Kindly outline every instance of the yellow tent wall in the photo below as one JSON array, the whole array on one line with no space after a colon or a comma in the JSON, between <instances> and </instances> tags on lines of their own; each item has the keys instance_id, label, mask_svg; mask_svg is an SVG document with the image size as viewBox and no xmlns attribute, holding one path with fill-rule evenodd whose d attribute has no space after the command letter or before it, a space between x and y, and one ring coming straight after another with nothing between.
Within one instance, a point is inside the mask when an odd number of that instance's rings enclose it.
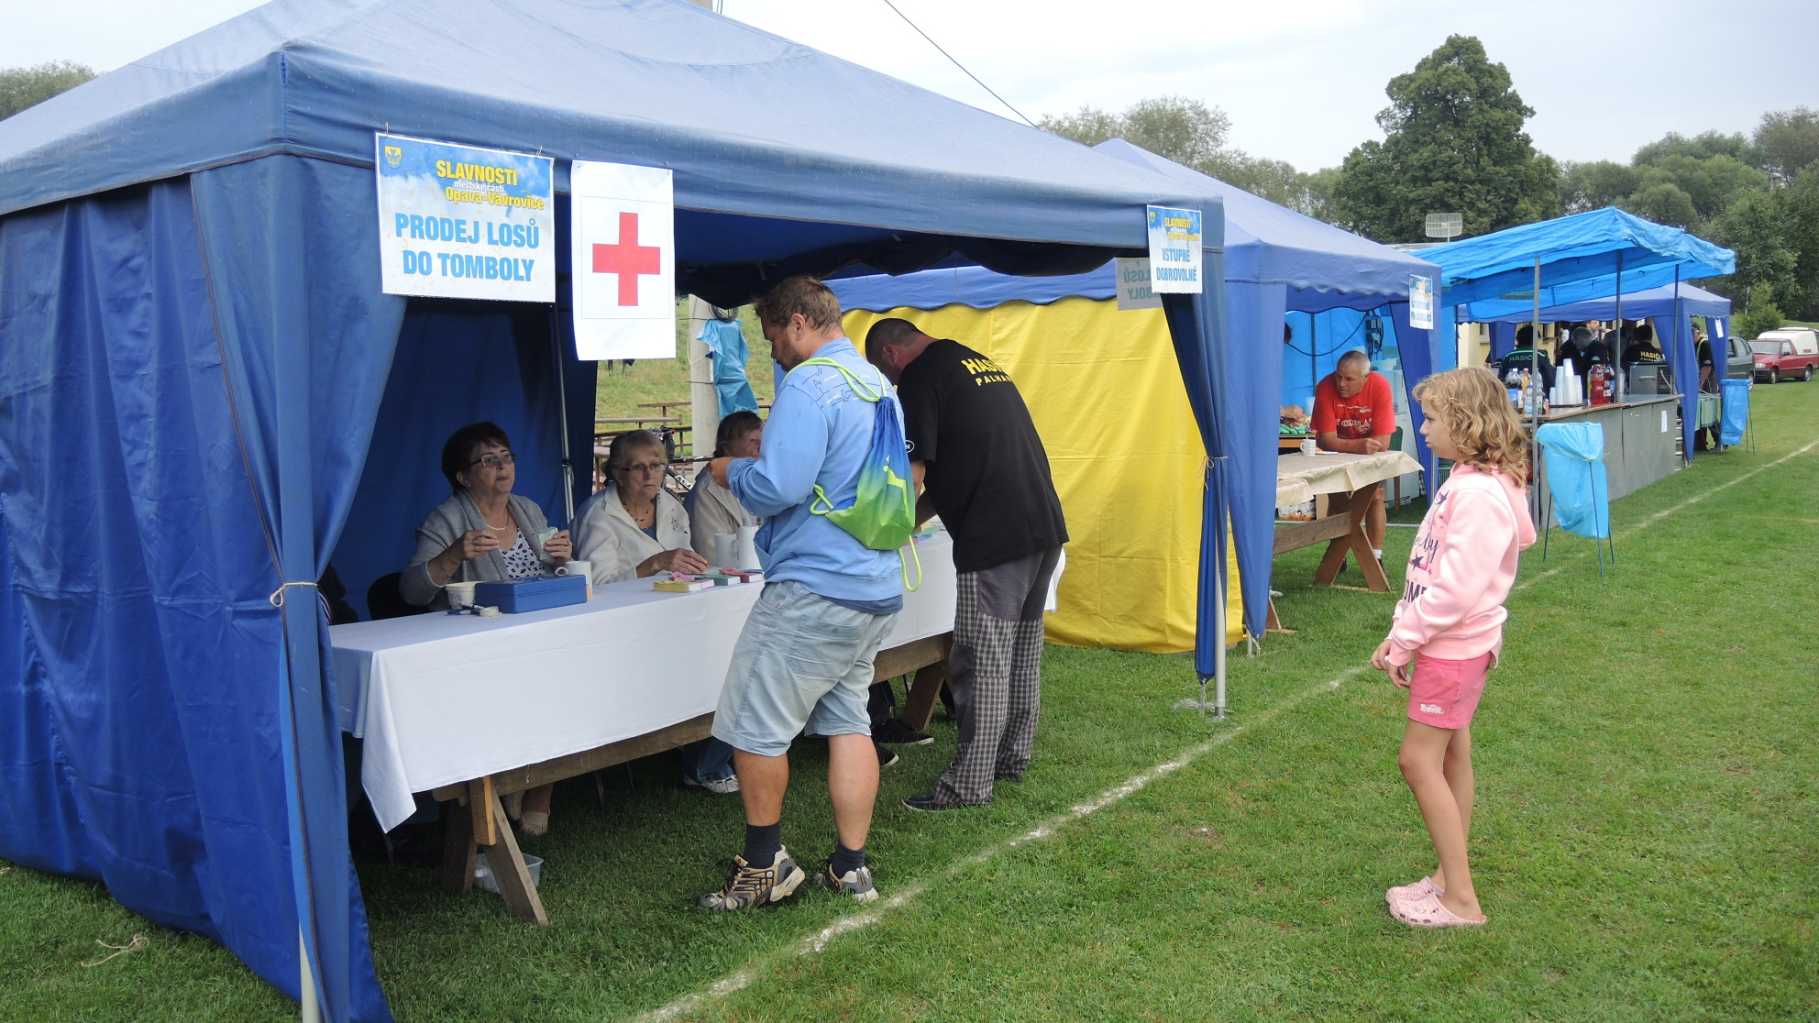
<instances>
[{"instance_id":1,"label":"yellow tent wall","mask_svg":"<svg viewBox=\"0 0 1819 1023\"><path fill-rule=\"evenodd\" d=\"M986 310L954 305L935 310L851 311L843 318L848 335L862 348L868 328L886 316L908 319L930 336L954 339L994 359L1013 377L1031 412L1046 448L1070 535L1057 612L1048 617L1047 635L1063 643L1172 652L1192 650L1205 456L1161 310L1118 311L1115 302L1070 297L1045 306L1016 301ZM1236 561L1228 542L1227 644L1243 638Z\"/></svg>"}]
</instances>

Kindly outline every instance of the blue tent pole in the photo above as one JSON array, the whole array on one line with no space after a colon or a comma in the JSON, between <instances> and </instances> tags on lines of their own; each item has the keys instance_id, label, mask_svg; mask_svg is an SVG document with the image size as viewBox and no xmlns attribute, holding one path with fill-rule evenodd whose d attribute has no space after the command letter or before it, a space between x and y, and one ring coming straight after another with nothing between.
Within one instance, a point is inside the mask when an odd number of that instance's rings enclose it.
<instances>
[{"instance_id":1,"label":"blue tent pole","mask_svg":"<svg viewBox=\"0 0 1819 1023\"><path fill-rule=\"evenodd\" d=\"M559 420L562 489L565 512L565 525L572 530L574 524L574 479L566 405L565 362L559 322L560 316L560 304L558 300L549 305L550 346L556 372L556 389Z\"/></svg>"}]
</instances>

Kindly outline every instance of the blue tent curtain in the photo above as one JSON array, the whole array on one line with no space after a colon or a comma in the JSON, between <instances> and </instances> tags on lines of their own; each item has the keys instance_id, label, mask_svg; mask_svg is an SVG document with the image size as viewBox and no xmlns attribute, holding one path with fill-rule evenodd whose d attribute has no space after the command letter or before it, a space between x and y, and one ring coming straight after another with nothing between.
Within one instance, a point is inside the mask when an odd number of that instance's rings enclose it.
<instances>
[{"instance_id":1,"label":"blue tent curtain","mask_svg":"<svg viewBox=\"0 0 1819 1023\"><path fill-rule=\"evenodd\" d=\"M1502 358L1515 348L1515 336L1519 324L1514 322L1494 322L1490 325L1490 359L1494 362Z\"/></svg>"},{"instance_id":2,"label":"blue tent curtain","mask_svg":"<svg viewBox=\"0 0 1819 1023\"><path fill-rule=\"evenodd\" d=\"M1215 295L1163 295L1163 306L1184 384L1207 453L1198 587L1195 656L1196 671L1203 681L1214 677L1225 643L1224 608L1218 596L1229 586L1225 576L1225 514L1230 487L1228 451L1219 403L1221 395L1231 400L1220 353L1230 351L1221 306ZM1222 254L1210 248L1204 252L1205 278L1220 281L1224 271ZM1214 208L1206 211L1205 236L1217 237L1219 215Z\"/></svg>"},{"instance_id":3,"label":"blue tent curtain","mask_svg":"<svg viewBox=\"0 0 1819 1023\"><path fill-rule=\"evenodd\" d=\"M1699 372L1695 345L1692 332L1692 314L1685 302L1677 302L1670 317L1656 318L1656 331L1662 349L1668 356L1680 396L1684 459L1689 462L1694 459L1698 418ZM1722 362L1714 365L1714 372L1722 379Z\"/></svg>"},{"instance_id":4,"label":"blue tent curtain","mask_svg":"<svg viewBox=\"0 0 1819 1023\"><path fill-rule=\"evenodd\" d=\"M273 615L278 618L276 692L283 790L289 809L289 886L324 1013L330 1019L380 1020L390 1018L370 960L363 909L347 846L345 789L326 619L310 586L321 576L354 498L406 303L374 288L378 239L371 226L371 173L343 164L273 156L194 174L193 195L232 406L231 437L243 449L264 535L259 549L272 586L292 586ZM296 940L268 923L261 936L275 956L288 945L292 967L266 978L297 994Z\"/></svg>"},{"instance_id":5,"label":"blue tent curtain","mask_svg":"<svg viewBox=\"0 0 1819 1023\"><path fill-rule=\"evenodd\" d=\"M19 863L100 879L120 902L154 920L218 939L268 981L296 996L299 935L288 778L339 770L339 755L288 756L280 613L266 598L279 584L251 455L239 445L230 387L251 391L223 356L232 346L217 332L210 283L191 182L180 179L0 219L0 319L9 342L0 353L0 468L9 613L0 618L0 654L24 669L0 681L10 741L0 748L0 854ZM369 997L353 1008L341 998L342 1018L386 1019L373 979L346 843L317 833L316 895L338 900L342 927L315 911L363 972ZM299 646L315 652L320 613L311 589L289 602ZM260 250L284 249L307 232L279 238L268 221L233 255L252 263ZM342 828L341 792L320 813ZM291 378L267 359L266 382ZM317 431L331 437L354 426L338 421ZM268 448L258 464L277 464Z\"/></svg>"},{"instance_id":6,"label":"blue tent curtain","mask_svg":"<svg viewBox=\"0 0 1819 1023\"><path fill-rule=\"evenodd\" d=\"M1261 637L1266 623L1273 548L1278 425L1283 373L1282 333L1288 290L1281 284L1232 283L1226 286L1228 325L1224 355L1226 380L1246 382L1227 391L1225 407L1217 410L1226 452L1234 456L1223 469L1233 495L1257 495L1260 499L1233 499L1229 508L1239 561L1246 632ZM1171 329L1175 330L1175 315L1164 302ZM1201 635L1209 634L1203 619ZM1214 632L1223 643L1223 629ZM1221 450L1208 443L1209 452ZM1194 405L1197 419L1201 408Z\"/></svg>"},{"instance_id":7,"label":"blue tent curtain","mask_svg":"<svg viewBox=\"0 0 1819 1023\"><path fill-rule=\"evenodd\" d=\"M367 587L381 576L403 569L415 549L415 529L429 511L449 496L450 488L440 469L441 448L452 431L472 421L490 420L505 429L516 455L514 493L536 501L554 526L566 525L560 462L560 412L547 306L443 300L411 300L404 319L359 486L332 561L355 609L365 616ZM591 439L597 363L575 361L571 315L559 315L571 451L576 454L575 502L578 506L591 490Z\"/></svg>"}]
</instances>

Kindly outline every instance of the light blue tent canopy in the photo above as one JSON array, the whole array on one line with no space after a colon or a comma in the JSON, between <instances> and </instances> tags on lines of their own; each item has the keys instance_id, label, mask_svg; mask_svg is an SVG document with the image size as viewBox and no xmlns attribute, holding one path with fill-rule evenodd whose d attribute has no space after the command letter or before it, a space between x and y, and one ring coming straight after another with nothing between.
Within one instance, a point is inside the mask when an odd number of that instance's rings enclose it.
<instances>
[{"instance_id":1,"label":"light blue tent canopy","mask_svg":"<svg viewBox=\"0 0 1819 1023\"><path fill-rule=\"evenodd\" d=\"M1516 322L1525 303L1531 320L1632 318L1622 298L1630 292L1679 291L1691 280L1728 274L1735 268L1734 253L1683 230L1655 224L1612 207L1507 229L1423 250L1422 254L1443 268L1447 303L1454 305L1457 321ZM1684 451L1690 459L1697 416L1697 390L1679 382L1696 379L1696 361L1690 330L1690 310L1670 297L1672 334L1659 339L1682 392ZM1608 315L1551 315L1546 311L1609 300Z\"/></svg>"},{"instance_id":2,"label":"light blue tent canopy","mask_svg":"<svg viewBox=\"0 0 1819 1023\"><path fill-rule=\"evenodd\" d=\"M1331 310L1386 310L1411 382L1454 363L1453 327L1437 297L1435 330L1418 332L1407 324L1411 277L1436 278L1433 264L1311 218L1115 138L1096 147L1098 151L1152 170L1191 190L1219 195L1225 208L1225 298L1228 306L1231 343L1223 352L1231 399L1221 410L1230 444L1233 527L1242 579L1246 630L1255 637L1264 633L1273 545L1278 424L1283 384L1283 323L1289 312L1313 314ZM978 268L930 270L898 276L876 275L833 282L844 306L877 311L896 307L933 308L955 304L985 309L1011 301L1047 303L1070 297L1105 299L1115 296L1114 268L1109 263L1086 273L1057 277L1013 277ZM1202 603L1198 619L1202 642L1218 636L1218 609ZM1424 465L1431 460L1423 439L1418 442Z\"/></svg>"},{"instance_id":3,"label":"light blue tent canopy","mask_svg":"<svg viewBox=\"0 0 1819 1023\"><path fill-rule=\"evenodd\" d=\"M336 686L314 585L332 563L353 592L410 557L412 527L449 491L436 462L442 439L459 423L490 418L508 427L520 452L518 490L554 510L566 490L552 452L586 447L595 381L568 341L567 241L558 241L558 305L419 301L381 294L372 155L377 130L554 156L557 232L567 233L568 160L596 158L674 170L678 286L723 306L741 304L786 273L978 263L1013 272L1076 272L1146 248L1146 203L1203 210L1208 277L1222 276L1220 196L891 79L675 0L544 0L533 8L484 0L278 0L0 122L0 586L0 714L16 740L0 745L0 856L41 869L101 879L119 901L161 923L209 934L294 998L307 977L326 1019L386 1019L348 850ZM1224 310L1217 291L1164 304L1209 463L1205 535L1224 536ZM552 332L564 343L565 386L548 351Z\"/></svg>"},{"instance_id":4,"label":"light blue tent canopy","mask_svg":"<svg viewBox=\"0 0 1819 1023\"><path fill-rule=\"evenodd\" d=\"M1734 269L1734 253L1679 229L1657 225L1613 207L1520 226L1423 250L1420 254L1442 268L1448 304L1470 307L1457 315L1460 321L1477 321L1503 312L1494 305L1479 309L1480 302L1536 301L1534 285L1537 262L1540 268L1540 307L1549 307L1729 273Z\"/></svg>"},{"instance_id":5,"label":"light blue tent canopy","mask_svg":"<svg viewBox=\"0 0 1819 1023\"><path fill-rule=\"evenodd\" d=\"M1670 317L1678 310L1710 319L1728 319L1732 311L1732 300L1684 282L1676 292L1672 284L1644 290L1631 290L1620 297L1607 296L1542 308L1539 319L1544 323L1559 322L1608 321L1616 318L1619 307L1624 318L1637 319ZM1506 301L1477 303L1473 308L1475 318L1480 322L1501 323L1528 323L1533 315L1532 306L1524 301Z\"/></svg>"}]
</instances>

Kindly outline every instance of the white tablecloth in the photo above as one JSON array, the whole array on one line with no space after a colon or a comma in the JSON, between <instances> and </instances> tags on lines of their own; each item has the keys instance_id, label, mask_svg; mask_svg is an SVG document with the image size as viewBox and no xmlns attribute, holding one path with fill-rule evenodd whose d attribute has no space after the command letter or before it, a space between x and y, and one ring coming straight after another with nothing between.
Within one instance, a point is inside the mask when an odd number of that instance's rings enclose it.
<instances>
[{"instance_id":1,"label":"white tablecloth","mask_svg":"<svg viewBox=\"0 0 1819 1023\"><path fill-rule=\"evenodd\" d=\"M364 740L362 782L382 827L388 830L412 814L414 793L598 747L672 725L715 710L739 632L762 587L748 584L686 594L658 593L644 580L601 587L587 604L489 619L435 613L331 628L341 727ZM906 600L883 647L888 648L953 631L956 588L951 539L944 532L918 542L924 581Z\"/></svg>"},{"instance_id":2,"label":"white tablecloth","mask_svg":"<svg viewBox=\"0 0 1819 1023\"><path fill-rule=\"evenodd\" d=\"M1371 483L1382 482L1409 473L1421 471L1420 463L1403 451L1387 451L1370 454L1335 453L1322 451L1314 455L1295 453L1278 457L1277 507L1284 507L1310 500L1317 494L1351 493Z\"/></svg>"}]
</instances>

